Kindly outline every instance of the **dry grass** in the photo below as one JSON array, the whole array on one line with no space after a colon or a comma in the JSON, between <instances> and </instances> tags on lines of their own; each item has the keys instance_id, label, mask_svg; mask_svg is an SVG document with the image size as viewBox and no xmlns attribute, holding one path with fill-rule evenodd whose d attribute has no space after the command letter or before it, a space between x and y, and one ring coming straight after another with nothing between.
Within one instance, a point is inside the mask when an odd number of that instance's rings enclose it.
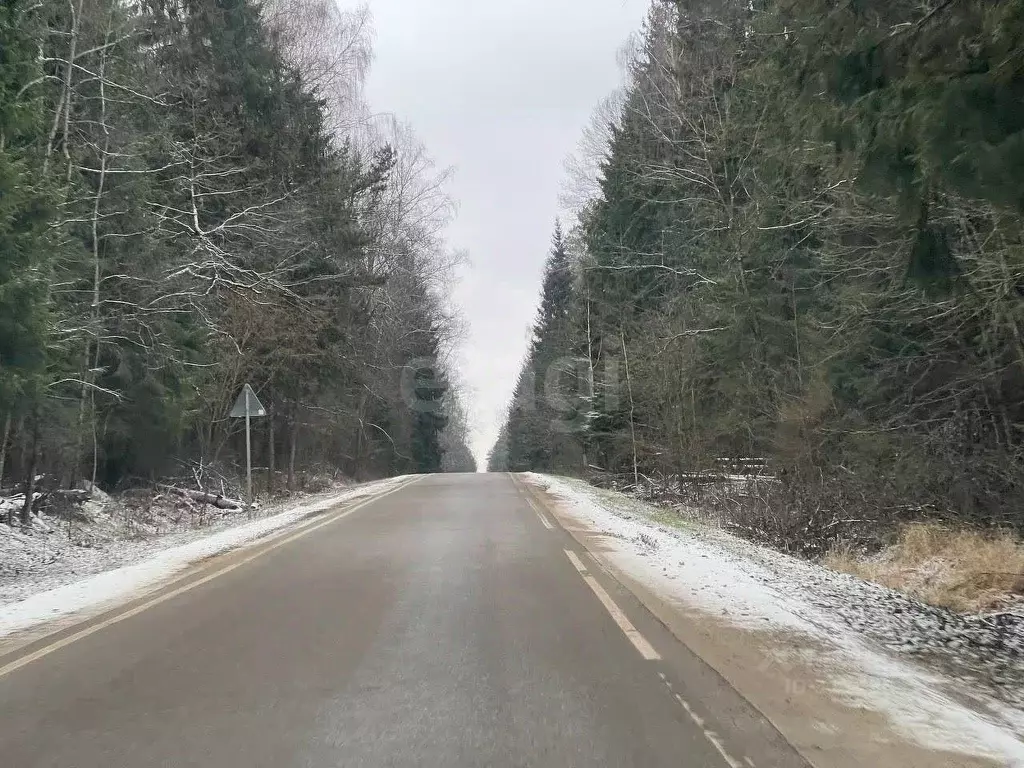
<instances>
[{"instance_id":1,"label":"dry grass","mask_svg":"<svg viewBox=\"0 0 1024 768\"><path fill-rule=\"evenodd\" d=\"M931 604L962 612L982 612L1003 609L1024 599L1024 542L1009 534L985 534L974 531L953 529L933 524L913 524L902 529L897 543L876 555L864 559L846 547L835 547L825 558L825 564L836 570L847 572L904 592Z\"/></svg>"}]
</instances>

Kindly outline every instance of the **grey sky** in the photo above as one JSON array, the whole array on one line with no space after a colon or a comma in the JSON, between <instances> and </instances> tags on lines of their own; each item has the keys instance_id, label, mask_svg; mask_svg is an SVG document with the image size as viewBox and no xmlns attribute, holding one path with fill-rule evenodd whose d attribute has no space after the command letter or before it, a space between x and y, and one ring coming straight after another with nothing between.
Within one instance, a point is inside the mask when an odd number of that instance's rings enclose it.
<instances>
[{"instance_id":1,"label":"grey sky","mask_svg":"<svg viewBox=\"0 0 1024 768\"><path fill-rule=\"evenodd\" d=\"M616 52L643 21L648 0L370 0L376 32L375 59L367 87L371 108L391 112L408 121L439 165L457 168L448 192L459 202L459 216L448 232L451 246L469 251L472 264L464 270L455 297L470 324L460 366L471 409L473 449L481 461L495 438L525 350L529 325L536 310L542 269L558 209L558 195L563 175L563 161L574 149L595 105L621 82Z\"/></svg>"}]
</instances>

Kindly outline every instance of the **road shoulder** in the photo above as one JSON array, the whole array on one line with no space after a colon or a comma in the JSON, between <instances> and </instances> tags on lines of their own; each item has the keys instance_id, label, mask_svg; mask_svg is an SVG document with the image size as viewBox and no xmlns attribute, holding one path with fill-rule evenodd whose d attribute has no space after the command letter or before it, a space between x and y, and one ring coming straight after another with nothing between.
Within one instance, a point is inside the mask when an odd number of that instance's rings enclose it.
<instances>
[{"instance_id":1,"label":"road shoulder","mask_svg":"<svg viewBox=\"0 0 1024 768\"><path fill-rule=\"evenodd\" d=\"M38 593L24 600L0 606L0 667L50 644L63 642L65 638L112 621L116 616L134 612L153 602L188 589L193 585L245 563L278 546L280 542L331 521L346 513L405 487L418 478L402 477L361 485L343 492L310 498L266 518L213 533L181 546L170 547L146 559Z\"/></svg>"},{"instance_id":2,"label":"road shoulder","mask_svg":"<svg viewBox=\"0 0 1024 768\"><path fill-rule=\"evenodd\" d=\"M782 630L767 620L763 630L735 624L727 615L714 615L706 605L681 598L681 589L666 589L642 575L643 569L621 557L622 543L585 516L564 495L551 493L537 477L522 477L535 500L619 583L632 593L676 638L722 676L745 699L766 717L807 761L818 768L852 768L863 765L899 768L931 768L937 764L951 768L977 768L1016 764L1011 757L997 757L993 751L943 749L914 738L896 727L886 712L852 701L841 693L827 662L835 650L813 636ZM898 686L898 678L889 683Z\"/></svg>"}]
</instances>

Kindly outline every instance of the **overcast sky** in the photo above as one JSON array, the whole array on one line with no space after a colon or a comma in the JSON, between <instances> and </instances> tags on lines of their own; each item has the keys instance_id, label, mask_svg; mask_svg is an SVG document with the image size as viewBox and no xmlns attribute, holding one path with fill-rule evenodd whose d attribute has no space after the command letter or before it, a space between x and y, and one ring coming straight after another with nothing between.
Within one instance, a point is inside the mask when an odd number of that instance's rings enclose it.
<instances>
[{"instance_id":1,"label":"overcast sky","mask_svg":"<svg viewBox=\"0 0 1024 768\"><path fill-rule=\"evenodd\" d=\"M557 215L564 159L574 150L596 104L621 82L616 52L641 24L650 0L370 0L376 32L375 61L368 81L368 99L373 110L392 112L410 124L439 164L457 169L448 192L458 201L459 213L448 234L451 246L468 251L471 263L463 272L454 296L470 325L462 354L461 374L468 391L474 453L482 460L495 438L525 350L528 330L538 303L541 274Z\"/></svg>"}]
</instances>

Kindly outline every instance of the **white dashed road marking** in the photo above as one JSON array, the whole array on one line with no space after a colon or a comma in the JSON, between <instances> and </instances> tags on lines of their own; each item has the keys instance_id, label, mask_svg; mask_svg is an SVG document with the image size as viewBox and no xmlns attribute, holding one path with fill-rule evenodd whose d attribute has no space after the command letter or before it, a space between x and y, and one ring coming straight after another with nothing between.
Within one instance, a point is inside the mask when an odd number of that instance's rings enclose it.
<instances>
[{"instance_id":1,"label":"white dashed road marking","mask_svg":"<svg viewBox=\"0 0 1024 768\"><path fill-rule=\"evenodd\" d=\"M645 660L659 660L661 656L629 620L607 592L590 574L586 565L575 552L566 549L564 553L619 627ZM704 719L699 716L686 700L673 690L672 684L664 673L659 672L660 677L677 701L730 768L744 768L744 764L735 759L729 754L717 733L707 728ZM527 501L547 530L554 527L530 496L526 496ZM747 756L744 761L749 768L755 768L753 761ZM601 563L591 554L587 553L599 567Z\"/></svg>"},{"instance_id":2,"label":"white dashed road marking","mask_svg":"<svg viewBox=\"0 0 1024 768\"><path fill-rule=\"evenodd\" d=\"M745 768L742 764L729 754L717 733L707 728L704 719L699 716L685 699L675 692L671 683L664 673L659 672L659 676L677 701L695 724L702 732L707 739L716 749L730 768ZM745 761L749 768L756 768L752 760L746 756Z\"/></svg>"},{"instance_id":3,"label":"white dashed road marking","mask_svg":"<svg viewBox=\"0 0 1024 768\"><path fill-rule=\"evenodd\" d=\"M530 496L525 496L526 500L538 517L546 529L553 529L554 525L550 522Z\"/></svg>"}]
</instances>

